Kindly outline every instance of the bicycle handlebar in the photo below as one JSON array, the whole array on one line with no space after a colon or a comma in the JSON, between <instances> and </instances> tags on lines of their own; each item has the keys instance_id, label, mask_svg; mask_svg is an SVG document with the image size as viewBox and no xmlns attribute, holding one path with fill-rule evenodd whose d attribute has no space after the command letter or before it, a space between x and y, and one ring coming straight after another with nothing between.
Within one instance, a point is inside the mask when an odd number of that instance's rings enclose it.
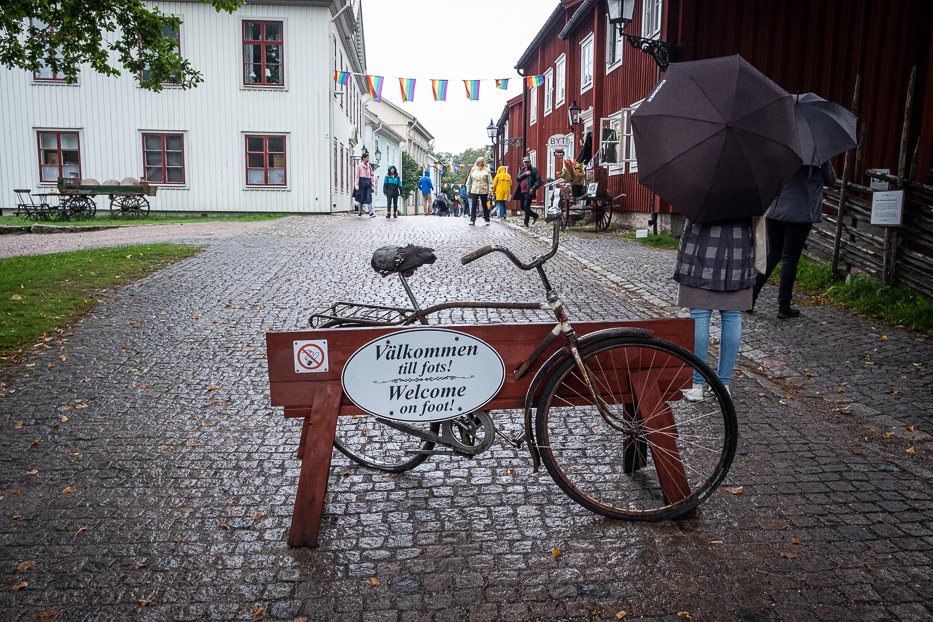
<instances>
[{"instance_id":1,"label":"bicycle handlebar","mask_svg":"<svg viewBox=\"0 0 933 622\"><path fill-rule=\"evenodd\" d=\"M548 252L532 259L529 263L525 264L507 247L498 245L488 245L463 256L460 261L464 265L472 262L488 254L495 252L500 252L507 256L519 269L527 271L540 266L556 254L559 243L559 222L555 220L554 225L551 248Z\"/></svg>"}]
</instances>

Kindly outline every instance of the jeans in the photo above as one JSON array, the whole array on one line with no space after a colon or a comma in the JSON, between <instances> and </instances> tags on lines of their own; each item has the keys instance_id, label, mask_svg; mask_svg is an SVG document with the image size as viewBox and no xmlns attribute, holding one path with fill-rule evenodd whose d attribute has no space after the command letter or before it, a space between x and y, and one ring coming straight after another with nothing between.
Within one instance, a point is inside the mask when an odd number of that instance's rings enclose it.
<instances>
[{"instance_id":1,"label":"jeans","mask_svg":"<svg viewBox=\"0 0 933 622\"><path fill-rule=\"evenodd\" d=\"M498 208L499 218L506 218L506 202L503 200L497 200L496 203Z\"/></svg>"},{"instance_id":2,"label":"jeans","mask_svg":"<svg viewBox=\"0 0 933 622\"><path fill-rule=\"evenodd\" d=\"M778 297L779 309L790 309L794 284L800 257L807 238L812 227L812 223L795 223L766 219L766 232L768 247L766 272L757 274L753 294L756 299L762 288L778 263L782 265Z\"/></svg>"},{"instance_id":3,"label":"jeans","mask_svg":"<svg viewBox=\"0 0 933 622\"><path fill-rule=\"evenodd\" d=\"M717 371L718 378L726 385L730 384L739 349L741 337L742 313L736 310L720 310L721 328L720 350ZM694 354L705 363L707 356L709 344L710 326L712 311L708 309L690 309L690 316L695 320ZM698 373L694 372L694 384L701 384L705 381Z\"/></svg>"},{"instance_id":4,"label":"jeans","mask_svg":"<svg viewBox=\"0 0 933 622\"><path fill-rule=\"evenodd\" d=\"M482 204L483 212L483 219L488 223L490 222L488 202L488 198L486 194L480 194L470 193L470 221L475 223L480 203Z\"/></svg>"}]
</instances>

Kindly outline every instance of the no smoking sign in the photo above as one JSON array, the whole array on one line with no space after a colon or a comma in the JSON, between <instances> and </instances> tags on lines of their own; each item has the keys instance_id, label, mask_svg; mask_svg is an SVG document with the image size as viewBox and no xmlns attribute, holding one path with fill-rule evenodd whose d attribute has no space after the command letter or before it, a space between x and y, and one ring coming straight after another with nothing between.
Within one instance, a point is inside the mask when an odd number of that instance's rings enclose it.
<instances>
[{"instance_id":1,"label":"no smoking sign","mask_svg":"<svg viewBox=\"0 0 933 622\"><path fill-rule=\"evenodd\" d=\"M294 341L293 345L295 369L295 373L310 373L327 372L329 368L327 340L313 340L311 341Z\"/></svg>"}]
</instances>

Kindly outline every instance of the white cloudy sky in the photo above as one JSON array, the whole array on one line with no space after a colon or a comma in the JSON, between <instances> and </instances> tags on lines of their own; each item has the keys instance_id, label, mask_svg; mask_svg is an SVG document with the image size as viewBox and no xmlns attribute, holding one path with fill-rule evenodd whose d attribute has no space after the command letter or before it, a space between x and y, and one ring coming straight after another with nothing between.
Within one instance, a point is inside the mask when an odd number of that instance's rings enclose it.
<instances>
[{"instance_id":1,"label":"white cloudy sky","mask_svg":"<svg viewBox=\"0 0 933 622\"><path fill-rule=\"evenodd\" d=\"M521 85L514 66L558 3L558 0L470 0L464 3L441 0L363 0L362 5L368 74L386 76L382 96L414 114L435 138L435 151L455 153L488 144L486 129L491 119L497 121L507 100L521 93ZM508 90L498 90L493 81L481 82L479 101L468 101L462 79L511 78ZM414 101L403 103L397 78L417 78ZM430 79L449 79L447 102L434 102Z\"/></svg>"}]
</instances>

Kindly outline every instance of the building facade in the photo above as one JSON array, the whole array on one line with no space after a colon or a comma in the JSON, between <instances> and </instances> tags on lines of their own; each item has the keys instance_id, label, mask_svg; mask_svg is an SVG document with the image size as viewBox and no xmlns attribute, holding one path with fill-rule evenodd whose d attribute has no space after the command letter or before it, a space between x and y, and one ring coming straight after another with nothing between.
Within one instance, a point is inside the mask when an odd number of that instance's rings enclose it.
<instances>
[{"instance_id":1,"label":"building facade","mask_svg":"<svg viewBox=\"0 0 933 622\"><path fill-rule=\"evenodd\" d=\"M334 70L365 73L365 45L359 3L348 0L294 0L287 3L250 2L232 14L215 11L212 6L195 2L159 2L159 9L183 19L176 36L182 54L202 73L204 80L197 88L184 90L167 83L160 94L141 89L130 76L106 77L88 69L81 72L77 83L69 85L47 71L0 70L0 130L5 138L0 144L0 205L13 205L12 188L28 187L45 192L55 189L59 177L92 178L99 181L137 177L159 187L152 208L161 211L217 211L317 213L349 209L352 180L351 155L361 139L367 90L361 76L353 76L347 85L335 87Z\"/></svg>"},{"instance_id":2,"label":"building facade","mask_svg":"<svg viewBox=\"0 0 933 622\"><path fill-rule=\"evenodd\" d=\"M374 169L374 208L381 209L387 207L387 198L382 192L383 179L391 166L395 166L400 177L403 170L401 156L404 138L390 127L371 110L368 107L365 111L365 137L363 143L371 157L370 162ZM400 197L398 204L400 214L405 214L405 204L404 197Z\"/></svg>"}]
</instances>

